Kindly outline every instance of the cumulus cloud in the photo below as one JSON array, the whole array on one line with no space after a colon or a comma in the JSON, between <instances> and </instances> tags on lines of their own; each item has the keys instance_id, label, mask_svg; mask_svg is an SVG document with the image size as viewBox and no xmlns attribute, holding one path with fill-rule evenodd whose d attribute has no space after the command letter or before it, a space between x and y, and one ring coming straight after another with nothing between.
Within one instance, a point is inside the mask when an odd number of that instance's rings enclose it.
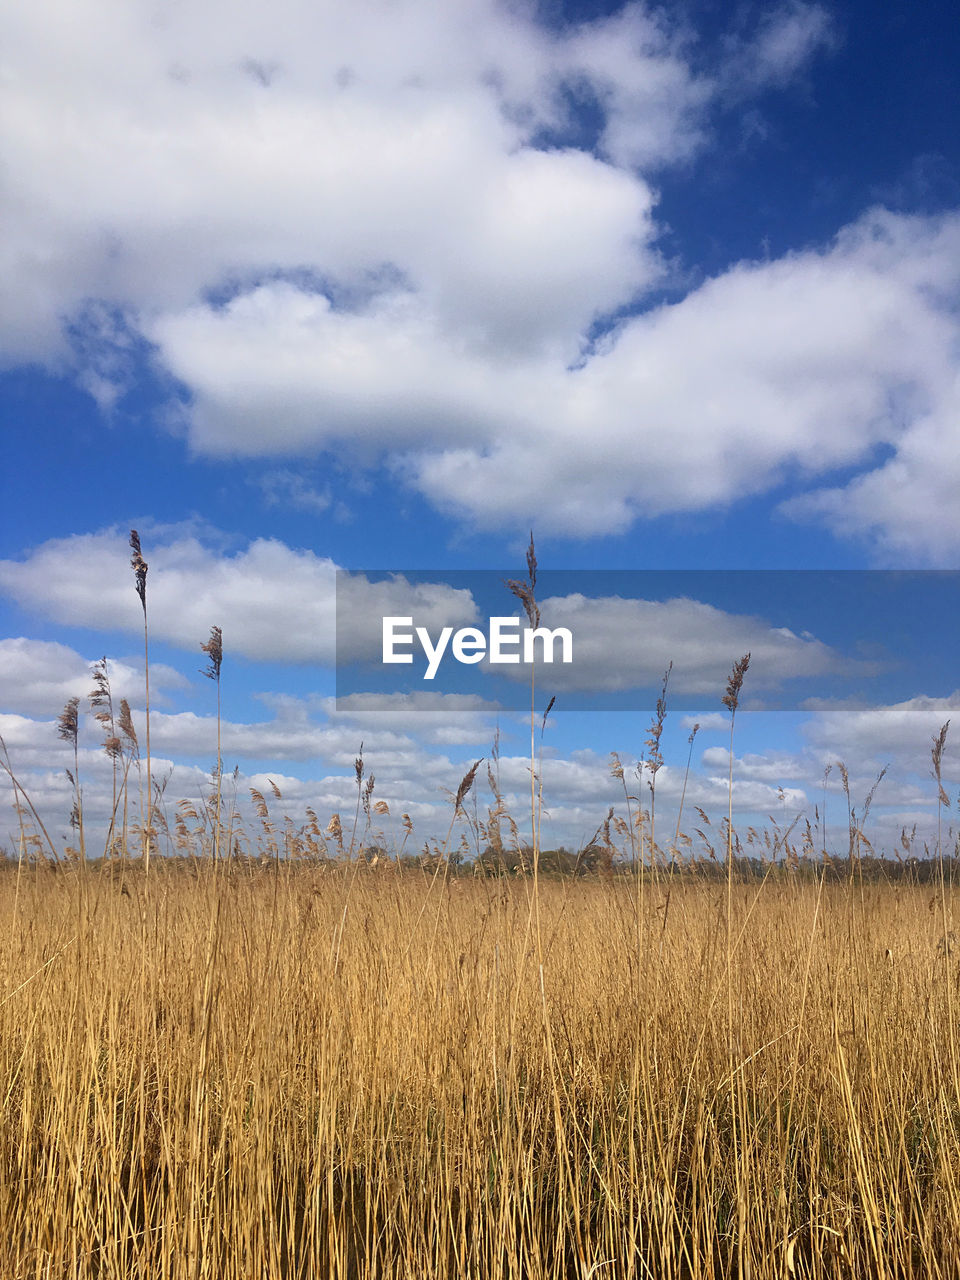
<instances>
[{"instance_id":1,"label":"cumulus cloud","mask_svg":"<svg viewBox=\"0 0 960 1280\"><path fill-rule=\"evenodd\" d=\"M921 695L887 706L858 709L822 709L815 714L805 727L805 735L811 747L823 760L854 758L863 770L875 769L878 764L893 763L895 772L911 771L924 776L930 774L932 742L943 724L952 719L956 724L960 715L960 690L945 698L937 698ZM955 743L948 732L943 761L943 776L954 783L960 781L960 760Z\"/></svg>"},{"instance_id":2,"label":"cumulus cloud","mask_svg":"<svg viewBox=\"0 0 960 1280\"><path fill-rule=\"evenodd\" d=\"M356 725L362 731L368 725L399 732L410 731L420 742L448 746L491 741L494 733L498 706L476 695L435 693L418 691L411 693L354 693L332 700L326 700L326 712L334 722Z\"/></svg>"},{"instance_id":3,"label":"cumulus cloud","mask_svg":"<svg viewBox=\"0 0 960 1280\"><path fill-rule=\"evenodd\" d=\"M67 13L51 1L4 14L6 157L11 179L5 254L12 306L1 323L8 357L52 355L62 344L59 319L91 296L140 312L185 305L210 287L277 270L316 273L350 293L372 287L385 266L423 292L442 321L494 342L571 341L594 314L616 306L649 280L650 188L642 179L580 150L532 145L544 130L565 130L564 89L572 80L609 89L611 119L623 112L619 92L647 80L648 154L670 155L678 119L690 110L690 78L641 6L630 6L621 20L631 45L608 42L591 56L584 47L590 27L564 36L493 0L452 6L425 0L340 6L284 0L268 16L249 6L228 10L213 0L155 15L149 4L102 5L82 0Z\"/></svg>"},{"instance_id":4,"label":"cumulus cloud","mask_svg":"<svg viewBox=\"0 0 960 1280\"><path fill-rule=\"evenodd\" d=\"M659 601L614 597L587 597L579 593L542 600L543 627L567 627L574 638L572 665L537 663L540 673L549 672L551 688L608 691L658 687L671 663L670 688L674 694L718 696L725 687L733 662L746 652L751 652L750 688L768 692L793 679L811 678L855 669L856 665L826 644L809 635L802 636L759 617L728 612L689 597ZM501 671L524 679L521 668L502 667Z\"/></svg>"},{"instance_id":5,"label":"cumulus cloud","mask_svg":"<svg viewBox=\"0 0 960 1280\"><path fill-rule=\"evenodd\" d=\"M64 347L60 319L91 298L140 314L182 308L211 288L278 271L314 274L348 299L377 288L382 273L409 281L439 323L484 346L574 345L590 319L628 301L656 275L651 187L638 171L686 158L709 135L708 111L730 82L725 65L693 71L691 37L663 12L632 2L613 15L559 29L538 23L531 7L481 0L451 5L434 0L366 1L349 6L281 0L269 12L210 0L157 12L146 0L123 4L79 0L67 10L50 0L2 14L8 191L3 257L10 302L0 321L7 358L48 358ZM756 84L790 74L822 46L824 21L819 6L795 3L776 9L725 58L750 67ZM570 103L591 101L601 122L595 151L582 141Z\"/></svg>"},{"instance_id":6,"label":"cumulus cloud","mask_svg":"<svg viewBox=\"0 0 960 1280\"><path fill-rule=\"evenodd\" d=\"M58 714L68 699L75 697L86 699L93 686L91 671L95 658L86 658L70 647L60 643L17 637L0 639L0 707L9 712L31 715ZM108 659L107 669L113 696L118 705L121 697L133 702L143 696L143 673L141 668L127 662ZM188 683L179 673L164 664L156 663L151 668L151 689L164 701L167 691L182 689Z\"/></svg>"},{"instance_id":7,"label":"cumulus cloud","mask_svg":"<svg viewBox=\"0 0 960 1280\"><path fill-rule=\"evenodd\" d=\"M341 718L375 714L379 724L415 716L419 732L452 742L474 740L496 707L481 697L423 690L414 694L360 692L365 663L381 664L383 617L411 617L435 639L442 628L475 625L482 621L471 589L397 574L378 580L357 572L337 572L333 561L275 540L259 539L232 551L212 529L204 534L175 529L159 530L142 541L148 562L147 595L151 635L197 654L212 624L222 628L226 653L257 660L338 666L347 676L336 714ZM544 626L568 628L575 639L573 665L540 666L555 691L608 691L657 688L670 662L672 694L714 697L724 688L733 660L751 651L750 690L761 697L791 689L790 681L871 671L869 664L850 659L808 633L800 635L763 617L732 613L684 596L663 601L572 593L542 599ZM0 590L25 608L61 624L141 635L142 615L133 584L126 536L116 529L43 542L18 560L0 560ZM54 712L71 696L89 693L89 663L65 646L22 639L1 641L0 701L15 710ZM138 667L113 662L116 694L134 699ZM184 683L181 677L157 665L156 690ZM499 666L489 671L527 681L527 667ZM410 674L407 667L393 669L401 679Z\"/></svg>"},{"instance_id":8,"label":"cumulus cloud","mask_svg":"<svg viewBox=\"0 0 960 1280\"><path fill-rule=\"evenodd\" d=\"M221 722L222 755L225 761L275 759L281 761L323 761L336 766L351 766L358 752L361 740L354 727L312 721L306 715L286 714L271 721L238 723L228 720ZM217 727L215 718L189 712L151 713L151 743L170 756L191 757L216 755ZM372 730L365 739L366 747L387 765L394 768L411 761L415 748L410 735L383 730Z\"/></svg>"},{"instance_id":9,"label":"cumulus cloud","mask_svg":"<svg viewBox=\"0 0 960 1280\"><path fill-rule=\"evenodd\" d=\"M366 462L385 458L429 501L483 527L510 523L536 499L541 528L582 536L621 531L648 514L709 509L790 481L798 491L824 476L823 491L789 509L846 533L861 529L920 556L947 557L960 541L960 526L929 514L954 482L949 435L956 411L958 221L869 215L827 248L734 267L675 303L636 314L663 279L654 185L658 169L696 154L732 91L755 93L793 78L836 38L821 6L795 2L770 9L757 29L729 40L713 66L678 22L637 2L596 21L547 28L527 10L486 0L450 5L424 0L339 6L284 0L267 14L210 0L157 13L146 3L59 5L43 0L0 16L8 203L0 259L8 285L0 321L4 361L72 362L80 382L109 409L149 342L159 369L184 384L183 425L194 449L211 454L305 456L331 447ZM271 490L317 510L327 495L281 477ZM587 105L597 126L586 140L577 107ZM839 492L829 474L842 466L856 472ZM267 568L269 548L250 553Z\"/></svg>"},{"instance_id":10,"label":"cumulus cloud","mask_svg":"<svg viewBox=\"0 0 960 1280\"><path fill-rule=\"evenodd\" d=\"M374 583L361 574L339 577L344 621L337 636L337 567L329 558L270 539L255 539L244 549L232 553L203 543L195 534L171 531L142 542L149 568L147 588L151 634L195 652L213 624L222 628L226 652L258 660L334 664L338 640L346 653L375 657L379 639L363 621L371 616L417 614L432 629L457 619L461 625L476 618L476 607L469 592L434 584L411 585L402 575ZM143 617L133 585L126 535L115 529L47 541L17 560L0 560L0 590L34 613L67 625L142 633Z\"/></svg>"},{"instance_id":11,"label":"cumulus cloud","mask_svg":"<svg viewBox=\"0 0 960 1280\"><path fill-rule=\"evenodd\" d=\"M536 500L539 528L579 536L623 531L641 516L710 509L790 481L798 495L783 510L800 518L825 520L844 535L865 529L920 557L935 560L960 544L960 527L944 497L957 478L958 453L950 441L958 404L956 295L960 277L960 217L912 218L877 210L845 230L832 245L770 262L739 264L671 304L626 319L574 362L549 349L493 351L466 340L462 328L450 328L422 295L406 288L379 294L355 310L340 310L323 294L284 280L263 284L221 305L202 303L154 318L149 329L167 364L192 390L187 426L197 448L216 454L292 453L331 448L391 460L399 475L437 506L484 527L512 526ZM802 492L841 467L855 470L843 487Z\"/></svg>"}]
</instances>

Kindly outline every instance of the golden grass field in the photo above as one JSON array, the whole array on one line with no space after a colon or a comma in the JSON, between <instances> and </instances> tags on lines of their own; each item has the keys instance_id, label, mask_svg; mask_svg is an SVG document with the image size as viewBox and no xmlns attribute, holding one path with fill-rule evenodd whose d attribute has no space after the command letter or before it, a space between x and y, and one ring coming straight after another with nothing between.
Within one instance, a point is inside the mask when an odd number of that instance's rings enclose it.
<instances>
[{"instance_id":1,"label":"golden grass field","mask_svg":"<svg viewBox=\"0 0 960 1280\"><path fill-rule=\"evenodd\" d=\"M323 869L273 861L236 865L156 859L148 877L141 865L9 866L0 878L0 1277L67 1278L478 1278L943 1277L960 1275L960 1082L957 1058L958 959L943 945L952 910L949 888L820 883L777 871L754 885L622 876L547 880L496 880L351 864Z\"/></svg>"},{"instance_id":2,"label":"golden grass field","mask_svg":"<svg viewBox=\"0 0 960 1280\"><path fill-rule=\"evenodd\" d=\"M734 826L734 724L750 653L735 662L721 702L731 716L727 814L698 859L680 828L695 735L692 731L672 840L655 818L669 667L631 795L623 763L613 754L610 773L623 785L626 821L613 810L572 862L540 847L540 747L553 699L540 717L531 684L529 845L500 794L497 740L486 772L493 799L484 819L466 807L481 760L459 782L445 839L405 855L414 824L402 813L399 849L369 843L388 810L358 754L353 820L273 821L264 794L252 788L253 829L223 784L220 628L201 645L216 692L216 760L208 795L177 803L173 825L151 771L147 567L134 529L131 561L144 621L144 754L127 700L114 707L106 657L94 665L89 703L112 765L112 802L101 853L88 845L80 771L81 698L67 701L57 731L72 752L73 844L59 850L0 745L19 823L15 853L0 868L0 1280L658 1280L960 1277L960 953L954 953L954 852L944 857L942 761L949 721L932 740L938 839L921 861L905 831L896 864L876 858L863 829L883 770L856 816L845 766L837 762L847 806L848 854L827 855L824 812L789 843L794 826L738 835ZM506 583L537 626L536 559L531 535L526 580Z\"/></svg>"}]
</instances>

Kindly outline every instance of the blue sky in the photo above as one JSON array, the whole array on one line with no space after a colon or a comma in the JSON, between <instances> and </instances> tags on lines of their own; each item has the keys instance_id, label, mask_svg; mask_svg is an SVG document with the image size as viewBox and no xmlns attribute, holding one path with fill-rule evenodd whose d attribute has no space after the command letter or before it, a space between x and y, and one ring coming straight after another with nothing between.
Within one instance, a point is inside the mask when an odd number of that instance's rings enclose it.
<instances>
[{"instance_id":1,"label":"blue sky","mask_svg":"<svg viewBox=\"0 0 960 1280\"><path fill-rule=\"evenodd\" d=\"M946 5L784 4L442 4L426 0L322 6L287 0L274 10L202 0L189 8L82 3L9 5L3 15L5 198L0 346L4 465L0 478L0 730L43 810L62 826L70 805L54 720L67 697L89 691L89 662L107 653L120 691L141 706L138 618L125 538L137 526L147 558L157 697L154 739L176 794L195 794L212 761L211 694L198 648L214 623L224 628L225 765L253 786L277 778L291 810L344 806L360 739L382 795L431 835L466 764L488 752L497 717L469 705L365 715L332 705L333 569L520 572L531 526L544 570L892 570L959 568L960 248L960 32ZM956 615L948 593L924 610L881 618L859 644L937 657L877 689L874 709L746 714L738 728L736 771L743 813L763 814L784 789L793 812L811 812L826 765L843 758L863 795L884 763L893 766L875 810L885 838L930 812L929 740L958 705L945 638ZM561 696L546 735L554 838L576 843L614 802L606 753L638 759L650 718L634 709L565 713ZM717 803L727 768L719 689L668 717L661 796L678 795L692 715L704 723L694 756L696 803ZM731 596L713 642L745 638L743 615L830 644L837 620L815 594L805 619L776 592L749 607ZM524 794L523 725L502 714L504 776ZM94 813L108 775L91 724L84 725L89 812ZM611 652L638 642L610 629ZM648 649L670 648L667 623Z\"/></svg>"}]
</instances>

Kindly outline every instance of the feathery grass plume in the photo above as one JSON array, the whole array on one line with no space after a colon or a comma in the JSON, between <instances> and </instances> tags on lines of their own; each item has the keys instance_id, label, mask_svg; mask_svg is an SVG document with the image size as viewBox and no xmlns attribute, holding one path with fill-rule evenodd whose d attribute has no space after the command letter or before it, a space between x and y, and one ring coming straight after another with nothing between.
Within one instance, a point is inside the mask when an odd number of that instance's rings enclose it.
<instances>
[{"instance_id":1,"label":"feathery grass plume","mask_svg":"<svg viewBox=\"0 0 960 1280\"><path fill-rule=\"evenodd\" d=\"M482 762L482 758L476 761L462 778L454 798L454 814L465 814L463 807L463 802L473 786L477 771Z\"/></svg>"},{"instance_id":2,"label":"feathery grass plume","mask_svg":"<svg viewBox=\"0 0 960 1280\"><path fill-rule=\"evenodd\" d=\"M535 629L539 627L541 616L535 593L537 577L537 562L533 534L531 530L529 545L526 554L528 577L526 581L513 579L507 579L506 584L510 591L521 601L531 626Z\"/></svg>"},{"instance_id":3,"label":"feathery grass plume","mask_svg":"<svg viewBox=\"0 0 960 1280\"><path fill-rule=\"evenodd\" d=\"M148 571L148 563L143 559L140 539L137 530L131 529L130 533L129 544L132 551L131 566L134 570L136 589L144 612L146 612L146 582Z\"/></svg>"},{"instance_id":4,"label":"feathery grass plume","mask_svg":"<svg viewBox=\"0 0 960 1280\"><path fill-rule=\"evenodd\" d=\"M371 817L371 806L372 796L375 786L375 775L371 774L367 776L362 788L362 805L368 824Z\"/></svg>"},{"instance_id":5,"label":"feathery grass plume","mask_svg":"<svg viewBox=\"0 0 960 1280\"><path fill-rule=\"evenodd\" d=\"M78 714L80 697L72 697L65 705L63 710L58 718L58 737L67 742L76 752L78 744L78 735L79 721Z\"/></svg>"},{"instance_id":6,"label":"feathery grass plume","mask_svg":"<svg viewBox=\"0 0 960 1280\"><path fill-rule=\"evenodd\" d=\"M222 631L219 626L212 626L208 640L200 644L201 651L207 654L209 661L201 673L216 684L217 704L217 755L216 806L214 835L214 856L219 860L221 844L222 744L221 731L221 671L223 656Z\"/></svg>"},{"instance_id":7,"label":"feathery grass plume","mask_svg":"<svg viewBox=\"0 0 960 1280\"><path fill-rule=\"evenodd\" d=\"M269 816L269 812L265 798L262 791L250 786L249 791L253 804L255 813L260 822L263 834L266 838L266 847L260 839L261 857L264 853L276 856L278 852L275 839L275 827ZM280 799L280 794L272 780L267 779L276 796Z\"/></svg>"},{"instance_id":8,"label":"feathery grass plume","mask_svg":"<svg viewBox=\"0 0 960 1280\"><path fill-rule=\"evenodd\" d=\"M862 870L860 850L861 843L866 845L868 849L872 851L872 846L865 836L864 831L872 804L880 784L890 768L889 764L883 767L879 773L865 799L862 810L860 820L857 826L857 861L862 883Z\"/></svg>"},{"instance_id":9,"label":"feathery grass plume","mask_svg":"<svg viewBox=\"0 0 960 1280\"><path fill-rule=\"evenodd\" d=\"M731 712L730 733L728 791L728 813L727 854L729 871L732 880L732 861L733 855L732 832L733 748L734 725L745 675L750 665L751 653L749 652L735 662L722 701L723 705Z\"/></svg>"},{"instance_id":10,"label":"feathery grass plume","mask_svg":"<svg viewBox=\"0 0 960 1280\"><path fill-rule=\"evenodd\" d=\"M105 735L103 748L108 757L116 764L121 754L122 745L118 736L106 657L104 656L93 664L90 672L95 686L87 697L95 719L103 730Z\"/></svg>"},{"instance_id":11,"label":"feathery grass plume","mask_svg":"<svg viewBox=\"0 0 960 1280\"><path fill-rule=\"evenodd\" d=\"M401 813L401 827L404 833L396 857L398 869L402 869L402 861L406 844L408 840L413 833L414 828L412 820L408 813Z\"/></svg>"},{"instance_id":12,"label":"feathery grass plume","mask_svg":"<svg viewBox=\"0 0 960 1280\"><path fill-rule=\"evenodd\" d=\"M139 745L130 707L127 699L121 699L118 724L122 734L127 740L134 755L139 757Z\"/></svg>"},{"instance_id":13,"label":"feathery grass plume","mask_svg":"<svg viewBox=\"0 0 960 1280\"><path fill-rule=\"evenodd\" d=\"M70 824L78 832L81 858L86 860L83 821L82 793L80 784L78 746L79 730L79 697L72 697L65 705L58 719L58 737L72 747L74 759L74 771L67 770L67 775L74 789L74 798Z\"/></svg>"},{"instance_id":14,"label":"feathery grass plume","mask_svg":"<svg viewBox=\"0 0 960 1280\"><path fill-rule=\"evenodd\" d=\"M649 750L646 766L649 773L648 786L651 795L650 820L651 866L655 868L655 861L653 853L655 846L655 799L657 774L664 764L660 746L666 715L666 693L673 664L671 660L664 674L660 693L657 700L654 719L648 731L650 735L644 744Z\"/></svg>"},{"instance_id":15,"label":"feathery grass plume","mask_svg":"<svg viewBox=\"0 0 960 1280\"><path fill-rule=\"evenodd\" d=\"M853 883L854 871L854 858L856 838L856 812L852 802L849 773L843 761L838 761L837 765L848 810L848 877L851 884Z\"/></svg>"},{"instance_id":16,"label":"feathery grass plume","mask_svg":"<svg viewBox=\"0 0 960 1280\"><path fill-rule=\"evenodd\" d=\"M726 692L722 699L722 703L734 716L739 704L739 700L745 675L749 667L751 656L750 651L735 663L728 681Z\"/></svg>"},{"instance_id":17,"label":"feathery grass plume","mask_svg":"<svg viewBox=\"0 0 960 1280\"><path fill-rule=\"evenodd\" d=\"M804 859L810 861L815 857L816 849L813 830L809 818L804 818L803 841Z\"/></svg>"},{"instance_id":18,"label":"feathery grass plume","mask_svg":"<svg viewBox=\"0 0 960 1280\"><path fill-rule=\"evenodd\" d=\"M626 785L624 768L619 754L614 751L610 753L609 767L610 776L620 781L624 794L628 818L627 825L631 849L631 869L636 875L639 870L637 850L636 827L631 804L631 796Z\"/></svg>"},{"instance_id":19,"label":"feathery grass plume","mask_svg":"<svg viewBox=\"0 0 960 1280\"><path fill-rule=\"evenodd\" d=\"M942 814L943 808L949 808L950 802L942 782L942 762L947 734L950 724L949 719L941 727L938 734L934 736L932 744L931 757L933 768L932 775L937 785L938 792L937 815L937 855L940 871L941 883L943 881L942 826ZM953 870L951 864L951 888Z\"/></svg>"},{"instance_id":20,"label":"feathery grass plume","mask_svg":"<svg viewBox=\"0 0 960 1280\"><path fill-rule=\"evenodd\" d=\"M934 736L931 754L933 769L932 775L937 783L938 791L938 802L940 806L949 807L950 802L942 783L942 761L948 729L950 724L950 719L942 725L938 734Z\"/></svg>"},{"instance_id":21,"label":"feathery grass plume","mask_svg":"<svg viewBox=\"0 0 960 1280\"><path fill-rule=\"evenodd\" d=\"M344 854L344 845L343 832L341 820L339 813L335 813L331 816L326 829L326 833L332 836L337 845L340 857L342 858Z\"/></svg>"},{"instance_id":22,"label":"feathery grass plume","mask_svg":"<svg viewBox=\"0 0 960 1280\"><path fill-rule=\"evenodd\" d=\"M355 777L357 792L357 798L348 854L351 859L354 855L357 839L359 817L363 803L363 784L365 769L363 755L363 742L361 741L358 754L355 760Z\"/></svg>"},{"instance_id":23,"label":"feathery grass plume","mask_svg":"<svg viewBox=\"0 0 960 1280\"><path fill-rule=\"evenodd\" d=\"M72 697L65 705L63 710L58 718L58 737L67 742L76 749L78 737L78 721L79 697Z\"/></svg>"},{"instance_id":24,"label":"feathery grass plume","mask_svg":"<svg viewBox=\"0 0 960 1280\"><path fill-rule=\"evenodd\" d=\"M312 806L306 805L305 810L308 820L308 827L311 837L311 849L315 856L326 855L327 849L326 839L320 827L318 817Z\"/></svg>"},{"instance_id":25,"label":"feathery grass plume","mask_svg":"<svg viewBox=\"0 0 960 1280\"><path fill-rule=\"evenodd\" d=\"M91 674L94 686L88 697L91 710L104 734L103 749L112 764L112 796L111 817L104 852L109 856L111 850L118 803L118 765L122 757L122 742L117 730L106 655L92 665Z\"/></svg>"},{"instance_id":26,"label":"feathery grass plume","mask_svg":"<svg viewBox=\"0 0 960 1280\"><path fill-rule=\"evenodd\" d=\"M599 831L601 838L603 852L601 863L604 870L608 872L612 869L615 849L610 832L611 822L614 818L615 811L613 807L609 807L607 814L600 826Z\"/></svg>"},{"instance_id":27,"label":"feathery grass plume","mask_svg":"<svg viewBox=\"0 0 960 1280\"><path fill-rule=\"evenodd\" d=\"M139 535L136 529L130 529L129 545L132 553L130 563L134 571L136 591L142 606L144 629L145 679L145 733L147 806L145 819L141 825L143 829L143 852L145 873L149 873L150 858L153 836L153 812L152 763L150 741L149 638L147 612L147 584L148 565L143 556Z\"/></svg>"},{"instance_id":28,"label":"feathery grass plume","mask_svg":"<svg viewBox=\"0 0 960 1280\"><path fill-rule=\"evenodd\" d=\"M208 665L200 672L205 676L214 681L220 681L223 653L221 628L217 626L212 626L209 639L201 644L201 650L208 655L209 659Z\"/></svg>"},{"instance_id":29,"label":"feathery grass plume","mask_svg":"<svg viewBox=\"0 0 960 1280\"><path fill-rule=\"evenodd\" d=\"M498 740L499 733L498 729L491 753L492 758L487 767L487 778L490 791L494 798L494 804L487 807L486 837L490 852L495 860L495 865L499 873L503 874L506 870L501 825L502 820L506 815L506 806L499 788L499 782L493 766L498 762L499 745Z\"/></svg>"},{"instance_id":30,"label":"feathery grass plume","mask_svg":"<svg viewBox=\"0 0 960 1280\"><path fill-rule=\"evenodd\" d=\"M128 828L129 773L131 763L135 764L139 778L141 771L139 743L128 700L124 698L121 702L117 719L117 727L121 736L121 751L123 740L127 745L127 750L118 798L118 805L122 800L122 817L119 841L121 859L125 862L129 855Z\"/></svg>"},{"instance_id":31,"label":"feathery grass plume","mask_svg":"<svg viewBox=\"0 0 960 1280\"><path fill-rule=\"evenodd\" d=\"M507 579L506 584L509 590L520 600L532 629L536 629L540 626L541 614L536 598L537 564L533 533L531 529L530 540L526 555L528 575L527 580ZM534 873L536 885L537 852L536 829L536 765L535 732L535 664L531 663L530 762L532 843L534 855Z\"/></svg>"},{"instance_id":32,"label":"feathery grass plume","mask_svg":"<svg viewBox=\"0 0 960 1280\"><path fill-rule=\"evenodd\" d=\"M543 808L543 744L548 717L556 702L555 694L550 699L543 714L540 727L539 745L536 769L536 798L534 844L535 849L541 848L541 827Z\"/></svg>"}]
</instances>

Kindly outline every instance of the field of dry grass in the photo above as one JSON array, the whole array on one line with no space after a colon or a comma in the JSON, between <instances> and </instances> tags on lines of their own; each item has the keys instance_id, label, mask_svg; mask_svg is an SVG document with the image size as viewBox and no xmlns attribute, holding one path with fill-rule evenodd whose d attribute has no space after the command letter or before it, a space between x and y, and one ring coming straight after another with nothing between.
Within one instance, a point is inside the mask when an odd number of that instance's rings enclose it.
<instances>
[{"instance_id":1,"label":"field of dry grass","mask_svg":"<svg viewBox=\"0 0 960 1280\"><path fill-rule=\"evenodd\" d=\"M735 662L721 702L731 716L727 815L697 861L681 828L686 776L672 837L655 818L669 667L631 794L622 761L611 756L611 774L623 784L626 821L611 808L593 844L568 865L541 850L539 750L551 705L539 716L531 683L529 846L500 795L496 741L486 772L493 799L484 819L466 807L481 761L469 768L455 794L446 838L402 857L413 825L404 813L400 848L370 853L375 820L390 813L358 755L354 814L278 825L263 794L251 788L255 828L247 826L224 782L220 734L221 630L201 645L217 692L216 763L209 795L168 808L151 775L146 564L131 530L132 565L144 620L144 755L127 701L114 708L106 659L94 665L90 704L112 766L112 801L101 853L88 846L80 771L80 697L69 699L57 728L73 754L73 845L58 850L0 743L0 769L12 785L19 830L13 855L0 870L0 1280L671 1280L960 1277L960 955L954 953L954 858L944 859L942 760L949 721L932 742L938 823L935 858L864 869L865 823L881 774L856 818L846 768L838 762L850 820L847 857L827 856L823 813L791 845L789 829L738 836L733 823L734 722L750 653ZM456 824L471 830L482 876L457 874ZM536 559L531 536L527 581L507 583L536 626Z\"/></svg>"},{"instance_id":2,"label":"field of dry grass","mask_svg":"<svg viewBox=\"0 0 960 1280\"><path fill-rule=\"evenodd\" d=\"M153 868L12 866L0 877L0 1275L7 1277L216 1277L579 1278L960 1275L960 1104L956 1029L958 962L942 944L952 905L929 887L800 884L785 876L746 886L689 882L659 885L632 877L541 881L536 912L529 880L466 880L357 865L323 870L274 862L240 867L155 861Z\"/></svg>"}]
</instances>

